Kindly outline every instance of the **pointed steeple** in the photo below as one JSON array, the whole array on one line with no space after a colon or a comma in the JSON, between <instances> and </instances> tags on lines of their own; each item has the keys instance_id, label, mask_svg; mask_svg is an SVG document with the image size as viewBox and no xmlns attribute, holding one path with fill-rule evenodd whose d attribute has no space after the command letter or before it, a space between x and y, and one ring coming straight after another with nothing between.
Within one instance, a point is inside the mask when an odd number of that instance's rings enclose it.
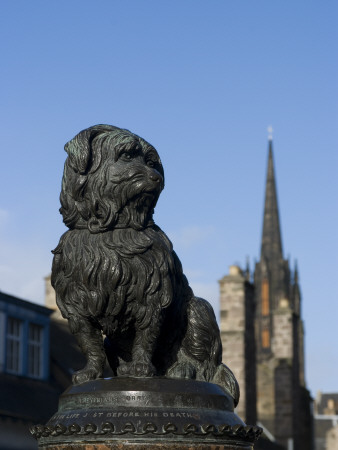
<instances>
[{"instance_id":1,"label":"pointed steeple","mask_svg":"<svg viewBox=\"0 0 338 450\"><path fill-rule=\"evenodd\" d=\"M273 156L272 141L272 137L269 135L269 140L268 163L266 183L265 196L264 218L263 225L263 230L261 246L261 260L265 259L269 263L282 260L283 259L280 226L278 209L276 183L275 180Z\"/></svg>"}]
</instances>

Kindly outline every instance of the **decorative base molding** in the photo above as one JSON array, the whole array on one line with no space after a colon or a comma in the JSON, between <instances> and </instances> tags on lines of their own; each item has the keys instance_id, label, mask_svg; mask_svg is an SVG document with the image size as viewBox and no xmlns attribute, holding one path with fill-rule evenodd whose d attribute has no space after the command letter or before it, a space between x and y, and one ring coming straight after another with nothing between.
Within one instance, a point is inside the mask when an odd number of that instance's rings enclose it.
<instances>
[{"instance_id":1,"label":"decorative base molding","mask_svg":"<svg viewBox=\"0 0 338 450\"><path fill-rule=\"evenodd\" d=\"M238 450L242 449L251 450L262 430L255 426L246 426L240 418L234 413L232 397L218 385L191 380L181 380L162 378L113 378L106 380L98 380L70 387L60 398L58 411L45 426L39 425L32 427L31 432L39 441L39 449L47 450L66 450L159 449Z\"/></svg>"}]
</instances>

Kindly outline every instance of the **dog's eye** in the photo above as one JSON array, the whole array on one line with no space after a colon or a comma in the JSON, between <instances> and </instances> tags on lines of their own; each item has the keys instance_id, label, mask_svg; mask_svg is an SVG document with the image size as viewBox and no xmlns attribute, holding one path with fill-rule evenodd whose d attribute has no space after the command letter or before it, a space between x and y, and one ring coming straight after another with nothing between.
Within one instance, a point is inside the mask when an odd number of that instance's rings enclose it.
<instances>
[{"instance_id":1,"label":"dog's eye","mask_svg":"<svg viewBox=\"0 0 338 450\"><path fill-rule=\"evenodd\" d=\"M132 155L129 153L125 152L120 155L120 159L124 160L125 161L130 161L132 159Z\"/></svg>"},{"instance_id":2,"label":"dog's eye","mask_svg":"<svg viewBox=\"0 0 338 450\"><path fill-rule=\"evenodd\" d=\"M155 162L151 160L148 160L146 163L148 166L152 168L155 167Z\"/></svg>"}]
</instances>

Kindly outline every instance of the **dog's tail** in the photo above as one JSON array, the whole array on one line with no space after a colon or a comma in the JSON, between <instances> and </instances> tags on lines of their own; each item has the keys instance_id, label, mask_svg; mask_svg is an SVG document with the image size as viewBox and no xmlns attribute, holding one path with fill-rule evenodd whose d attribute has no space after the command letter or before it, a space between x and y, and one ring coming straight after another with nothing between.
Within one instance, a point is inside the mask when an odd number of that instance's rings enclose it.
<instances>
[{"instance_id":1,"label":"dog's tail","mask_svg":"<svg viewBox=\"0 0 338 450\"><path fill-rule=\"evenodd\" d=\"M188 322L187 331L183 341L181 350L188 358L195 368L196 372L196 379L214 383L219 385L229 393L233 397L235 406L237 406L239 399L239 386L235 377L228 367L222 364L222 344L219 329L212 306L204 299L192 296L188 306Z\"/></svg>"}]
</instances>

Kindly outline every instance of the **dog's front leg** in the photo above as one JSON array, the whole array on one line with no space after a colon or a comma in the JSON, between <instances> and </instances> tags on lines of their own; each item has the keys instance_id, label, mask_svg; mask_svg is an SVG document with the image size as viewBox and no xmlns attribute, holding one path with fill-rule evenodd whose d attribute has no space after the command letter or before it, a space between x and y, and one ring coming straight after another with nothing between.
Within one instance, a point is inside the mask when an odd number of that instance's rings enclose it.
<instances>
[{"instance_id":1,"label":"dog's front leg","mask_svg":"<svg viewBox=\"0 0 338 450\"><path fill-rule=\"evenodd\" d=\"M150 377L156 375L156 369L152 363L152 359L155 347L159 334L161 322L161 318L154 314L151 321L147 327L136 329L135 337L132 350L131 361L123 363L118 367L117 374L121 376Z\"/></svg>"},{"instance_id":2,"label":"dog's front leg","mask_svg":"<svg viewBox=\"0 0 338 450\"><path fill-rule=\"evenodd\" d=\"M73 384L80 384L90 380L102 377L105 361L105 354L103 346L103 340L101 331L97 329L90 323L84 320L80 320L74 335L79 345L87 360L86 366L82 369L74 373L72 377Z\"/></svg>"}]
</instances>

